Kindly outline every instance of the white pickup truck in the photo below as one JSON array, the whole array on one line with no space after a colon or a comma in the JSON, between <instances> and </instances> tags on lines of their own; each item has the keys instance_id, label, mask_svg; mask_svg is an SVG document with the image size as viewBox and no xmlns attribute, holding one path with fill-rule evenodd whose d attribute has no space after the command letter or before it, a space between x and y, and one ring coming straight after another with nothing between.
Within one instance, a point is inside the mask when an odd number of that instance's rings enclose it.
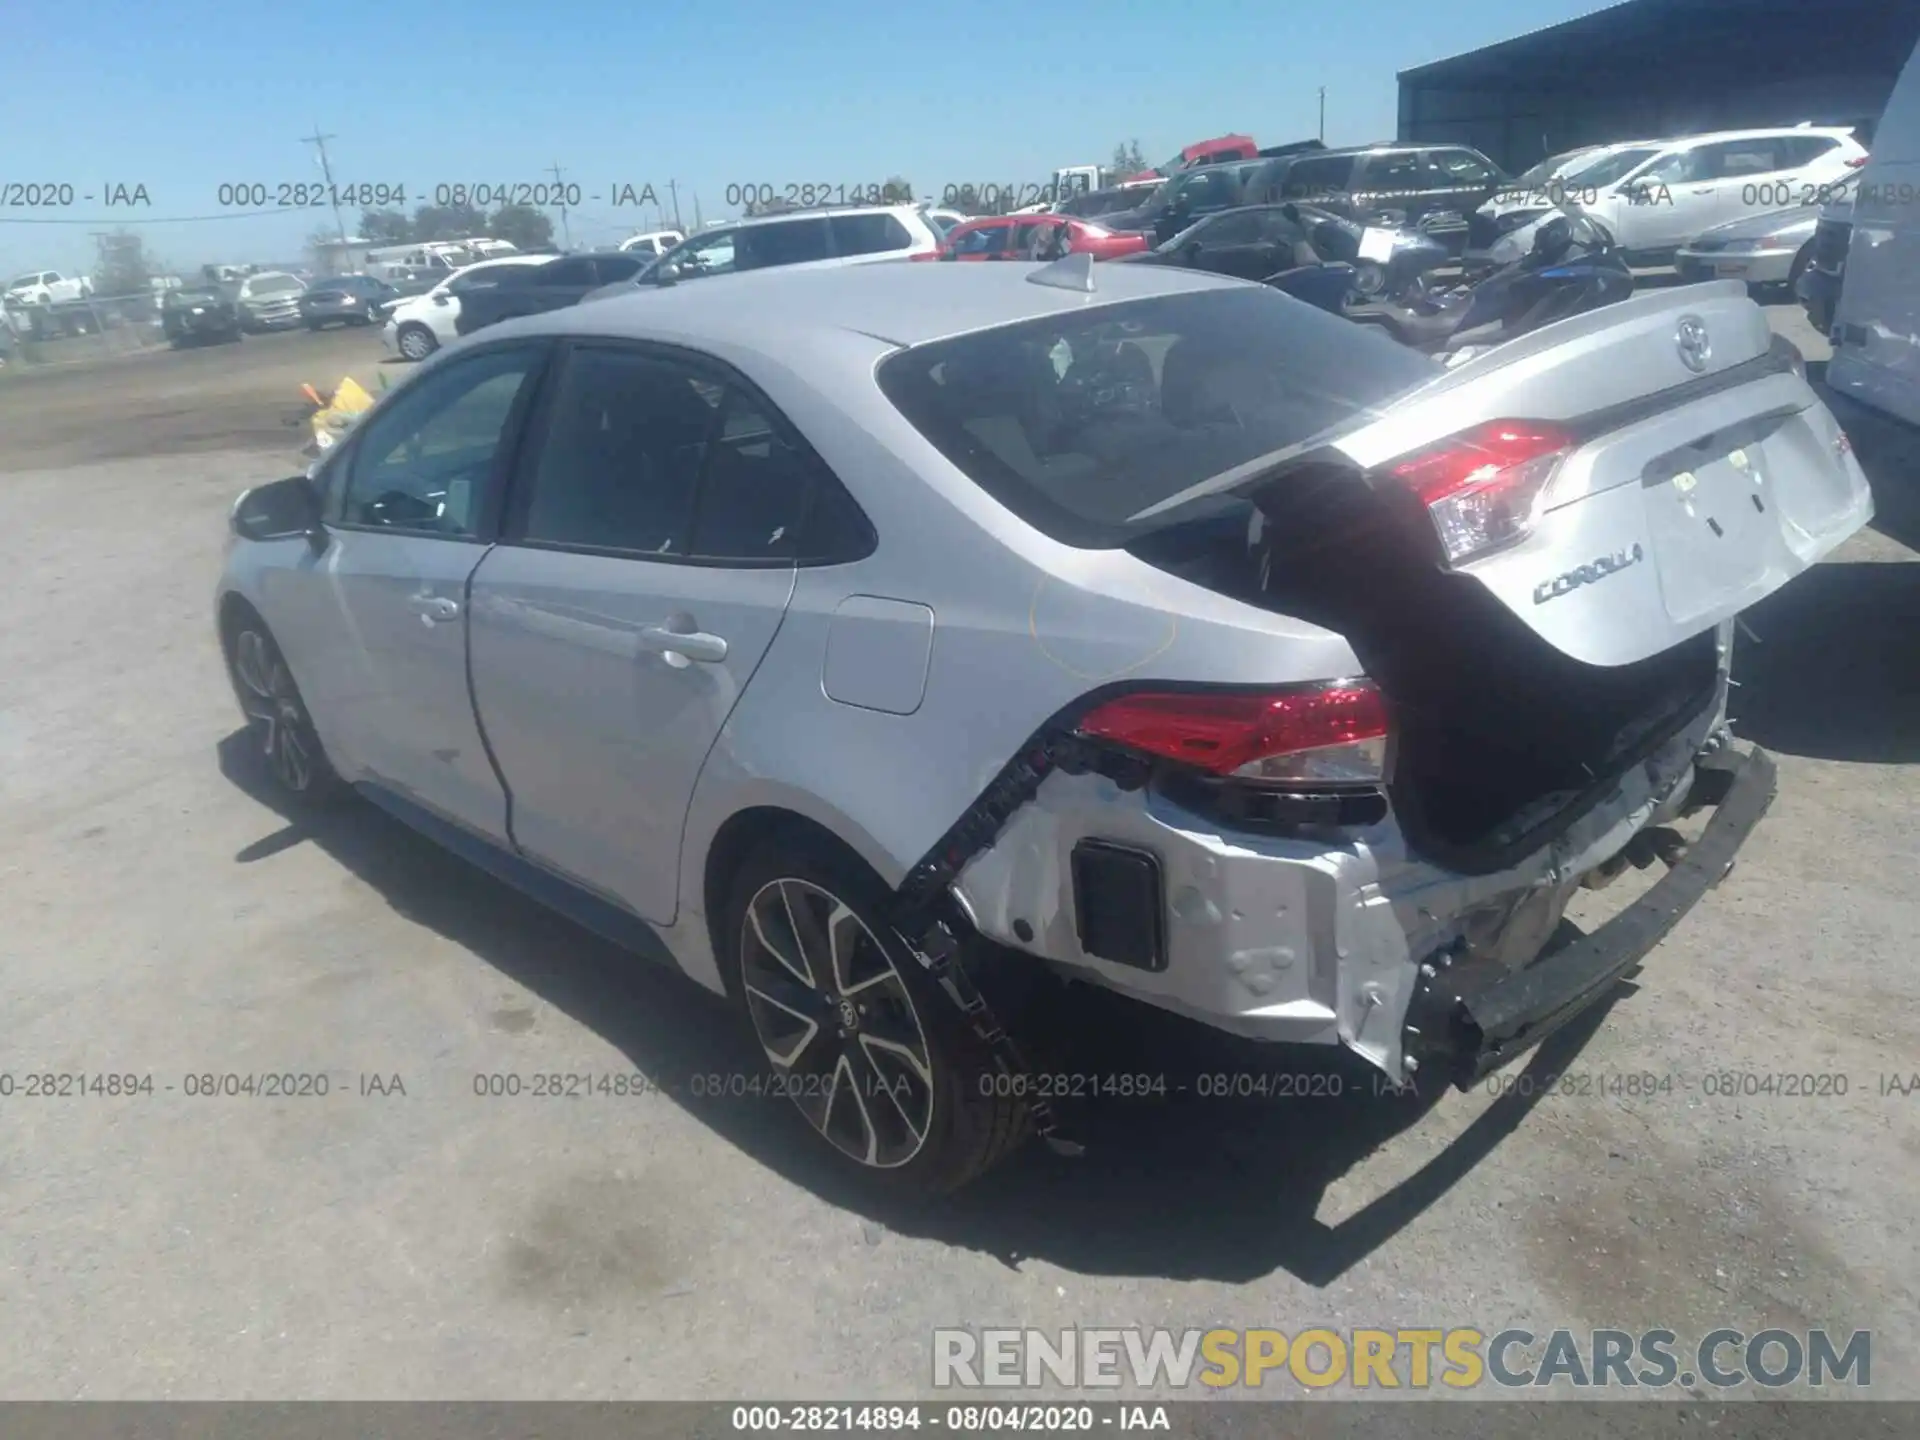
<instances>
[{"instance_id":1,"label":"white pickup truck","mask_svg":"<svg viewBox=\"0 0 1920 1440\"><path fill-rule=\"evenodd\" d=\"M23 275L10 282L3 296L8 303L19 305L44 305L85 299L93 294L93 285L90 277L64 277L58 272L50 270Z\"/></svg>"}]
</instances>

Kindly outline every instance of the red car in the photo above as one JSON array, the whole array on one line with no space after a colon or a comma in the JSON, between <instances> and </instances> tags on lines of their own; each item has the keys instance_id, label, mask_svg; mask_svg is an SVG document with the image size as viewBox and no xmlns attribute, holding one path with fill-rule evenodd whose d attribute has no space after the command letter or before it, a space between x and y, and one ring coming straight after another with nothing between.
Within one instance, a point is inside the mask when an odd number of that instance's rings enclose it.
<instances>
[{"instance_id":1,"label":"red car","mask_svg":"<svg viewBox=\"0 0 1920 1440\"><path fill-rule=\"evenodd\" d=\"M965 261L1058 258L1070 253L1088 253L1101 260L1147 250L1149 242L1145 234L1113 232L1091 221L1056 215L988 216L964 222L948 232L938 252L913 256L917 260L958 260Z\"/></svg>"}]
</instances>

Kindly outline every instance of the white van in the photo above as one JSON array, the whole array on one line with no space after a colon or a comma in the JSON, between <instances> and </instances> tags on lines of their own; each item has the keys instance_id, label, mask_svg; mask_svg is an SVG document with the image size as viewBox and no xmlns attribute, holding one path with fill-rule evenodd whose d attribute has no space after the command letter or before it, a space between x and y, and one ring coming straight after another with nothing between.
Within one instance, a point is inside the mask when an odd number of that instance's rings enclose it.
<instances>
[{"instance_id":1,"label":"white van","mask_svg":"<svg viewBox=\"0 0 1920 1440\"><path fill-rule=\"evenodd\" d=\"M474 257L465 245L452 242L415 242L408 244L370 248L366 253L365 273L387 281L415 278L444 278L472 262Z\"/></svg>"},{"instance_id":2,"label":"white van","mask_svg":"<svg viewBox=\"0 0 1920 1440\"><path fill-rule=\"evenodd\" d=\"M1915 425L1920 425L1920 49L1918 45L1897 82L1874 135L1871 159L1863 170L1851 200L1851 236L1844 258L1844 275L1832 322L1833 354L1826 379L1830 388Z\"/></svg>"}]
</instances>

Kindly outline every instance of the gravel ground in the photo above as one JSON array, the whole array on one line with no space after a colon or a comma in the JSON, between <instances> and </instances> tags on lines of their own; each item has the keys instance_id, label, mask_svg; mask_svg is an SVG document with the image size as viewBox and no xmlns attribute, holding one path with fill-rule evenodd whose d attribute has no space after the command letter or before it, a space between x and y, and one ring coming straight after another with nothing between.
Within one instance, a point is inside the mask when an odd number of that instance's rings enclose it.
<instances>
[{"instance_id":1,"label":"gravel ground","mask_svg":"<svg viewBox=\"0 0 1920 1440\"><path fill-rule=\"evenodd\" d=\"M252 787L209 623L226 506L244 485L285 472L298 437L280 423L299 383L379 373L377 338L295 335L0 382L0 560L10 604L0 640L0 1010L9 1020L0 1071L152 1075L151 1096L1 1099L0 1395L13 1398L900 1397L928 1392L932 1328L958 1324L1245 1326L1667 1327L1692 1340L1718 1327L1872 1329L1876 1395L1918 1399L1920 1099L1882 1093L1883 1076L1919 1070L1920 670L1915 437L1861 418L1854 429L1881 498L1879 527L1749 616L1735 711L1740 733L1778 755L1781 796L1728 881L1689 916L1632 985L1537 1056L1527 1074L1676 1076L1665 1093L1371 1098L1353 1071L1341 1100L1111 1105L1090 1118L1090 1155L1068 1162L1034 1148L954 1203L916 1216L878 1205L836 1183L780 1100L698 1097L694 1078L748 1064L725 1007L670 973L605 946L363 808L316 828L289 824ZM1130 1069L1169 1055L1221 1068L1273 1067L1169 1019L1100 1000L1083 1022ZM475 1076L602 1072L650 1076L650 1094L557 1101L476 1097ZM331 1094L301 1099L193 1098L187 1076L226 1072L326 1073ZM1718 1072L1845 1075L1846 1095L1708 1097L1702 1077ZM1818 362L1824 349L1784 307L1773 317Z\"/></svg>"}]
</instances>

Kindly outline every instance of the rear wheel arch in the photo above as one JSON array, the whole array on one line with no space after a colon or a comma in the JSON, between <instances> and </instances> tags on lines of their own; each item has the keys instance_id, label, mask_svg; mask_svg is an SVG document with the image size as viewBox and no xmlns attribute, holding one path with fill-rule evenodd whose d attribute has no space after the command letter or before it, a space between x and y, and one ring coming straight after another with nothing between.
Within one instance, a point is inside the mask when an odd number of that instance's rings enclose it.
<instances>
[{"instance_id":1,"label":"rear wheel arch","mask_svg":"<svg viewBox=\"0 0 1920 1440\"><path fill-rule=\"evenodd\" d=\"M731 889L744 864L755 854L776 844L832 853L870 872L874 868L858 850L823 823L778 805L757 805L734 813L718 828L706 850L701 896L713 954L729 994L733 994L738 980L729 961L731 939L723 930Z\"/></svg>"}]
</instances>

